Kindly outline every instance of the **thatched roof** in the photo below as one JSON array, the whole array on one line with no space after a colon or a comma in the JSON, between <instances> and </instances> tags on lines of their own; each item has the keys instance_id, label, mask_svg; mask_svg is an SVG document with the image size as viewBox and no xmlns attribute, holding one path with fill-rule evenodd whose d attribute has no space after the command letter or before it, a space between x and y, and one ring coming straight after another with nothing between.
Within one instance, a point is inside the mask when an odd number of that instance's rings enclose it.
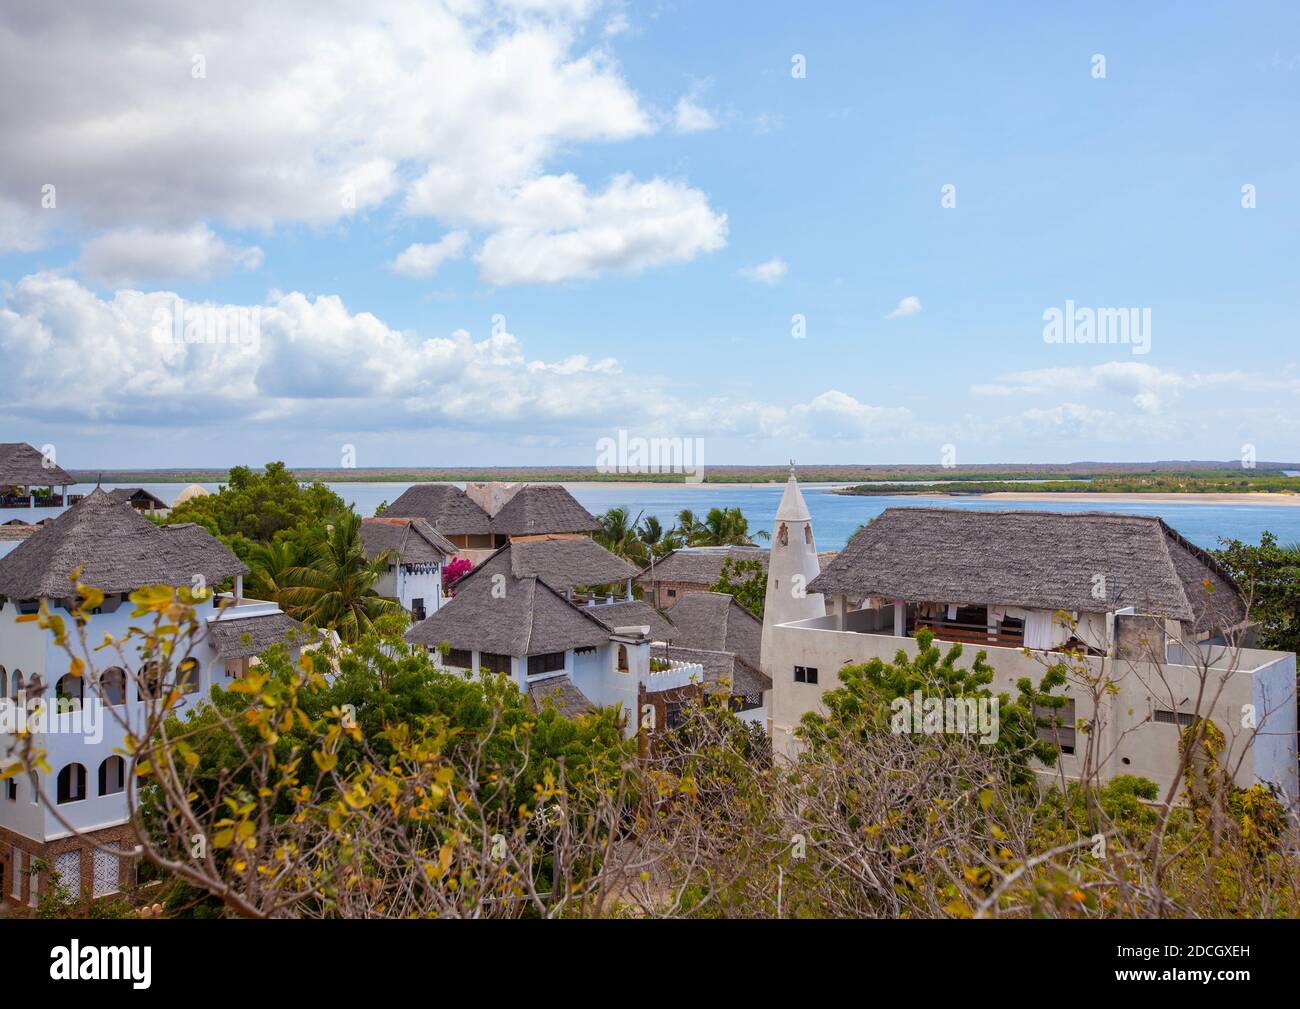
<instances>
[{"instance_id":1,"label":"thatched roof","mask_svg":"<svg viewBox=\"0 0 1300 1009\"><path fill-rule=\"evenodd\" d=\"M446 536L496 533L511 536L590 532L598 527L596 519L580 505L565 488L557 485L524 485L492 516L457 486L447 483L420 483L407 488L385 511L385 517L418 517L426 519L436 530Z\"/></svg>"},{"instance_id":2,"label":"thatched roof","mask_svg":"<svg viewBox=\"0 0 1300 1009\"><path fill-rule=\"evenodd\" d=\"M488 534L492 531L490 518L482 508L468 497L462 489L450 483L419 483L411 486L393 501L384 512L384 517L423 518L436 530L444 536Z\"/></svg>"},{"instance_id":3,"label":"thatched roof","mask_svg":"<svg viewBox=\"0 0 1300 1009\"><path fill-rule=\"evenodd\" d=\"M651 629L649 635L652 641L668 641L672 639L675 629L671 621L662 613L645 600L632 600L611 604L607 604L590 607L589 611L612 630L616 627L647 626Z\"/></svg>"},{"instance_id":4,"label":"thatched roof","mask_svg":"<svg viewBox=\"0 0 1300 1009\"><path fill-rule=\"evenodd\" d=\"M529 484L522 487L491 518L491 528L494 533L511 536L518 536L551 533L594 532L598 527L597 520L576 501L567 489L558 485Z\"/></svg>"},{"instance_id":5,"label":"thatched roof","mask_svg":"<svg viewBox=\"0 0 1300 1009\"><path fill-rule=\"evenodd\" d=\"M539 710L545 705L549 704L554 706L559 714L571 718L594 711L594 705L573 683L568 675L559 675L533 682L528 685L529 700L535 709Z\"/></svg>"},{"instance_id":6,"label":"thatched roof","mask_svg":"<svg viewBox=\"0 0 1300 1009\"><path fill-rule=\"evenodd\" d=\"M668 639L674 646L729 652L739 656L753 666L759 666L762 629L762 622L726 593L702 591L685 593L664 613L672 623L672 632Z\"/></svg>"},{"instance_id":7,"label":"thatched roof","mask_svg":"<svg viewBox=\"0 0 1300 1009\"><path fill-rule=\"evenodd\" d=\"M313 639L314 633L284 613L239 617L232 613L224 613L209 623L206 638L220 659L229 660L255 656L277 644L284 643L291 649L300 647Z\"/></svg>"},{"instance_id":8,"label":"thatched roof","mask_svg":"<svg viewBox=\"0 0 1300 1009\"><path fill-rule=\"evenodd\" d=\"M0 487L56 487L73 485L77 483L70 474L57 465L47 465L42 453L27 443L0 443Z\"/></svg>"},{"instance_id":9,"label":"thatched roof","mask_svg":"<svg viewBox=\"0 0 1300 1009\"><path fill-rule=\"evenodd\" d=\"M117 488L109 492L110 496L117 501L130 503L134 505L145 503L150 509L159 510L167 509L167 505L164 501L142 487L131 487L127 488Z\"/></svg>"},{"instance_id":10,"label":"thatched roof","mask_svg":"<svg viewBox=\"0 0 1300 1009\"><path fill-rule=\"evenodd\" d=\"M638 582L648 586L652 581L691 584L709 588L718 582L724 562L728 559L735 561L745 560L758 561L766 574L770 553L767 548L750 546L728 546L724 547L693 547L681 548L667 554L653 565L653 580L651 567L644 568L638 576Z\"/></svg>"},{"instance_id":11,"label":"thatched roof","mask_svg":"<svg viewBox=\"0 0 1300 1009\"><path fill-rule=\"evenodd\" d=\"M1137 612L1191 623L1198 632L1237 626L1245 616L1245 605L1227 573L1204 551L1188 542L1157 517L1098 512L998 511L899 506L885 510L857 534L808 586L808 591L862 597L877 596L915 601L1000 605L1032 609L1101 612L1132 605ZM1097 578L1117 579L1118 594L1112 599L1093 595Z\"/></svg>"},{"instance_id":12,"label":"thatched roof","mask_svg":"<svg viewBox=\"0 0 1300 1009\"><path fill-rule=\"evenodd\" d=\"M704 669L704 685L715 684L724 678L731 683L731 695L745 695L759 693L772 688L772 679L757 668L731 652L670 646L652 645L651 653L653 657L691 663L700 663Z\"/></svg>"},{"instance_id":13,"label":"thatched roof","mask_svg":"<svg viewBox=\"0 0 1300 1009\"><path fill-rule=\"evenodd\" d=\"M564 592L576 586L594 586L625 582L635 577L637 569L586 536L569 539L545 539L516 541L503 548L510 556L512 573L518 577L534 575L541 578L557 591Z\"/></svg>"},{"instance_id":14,"label":"thatched roof","mask_svg":"<svg viewBox=\"0 0 1300 1009\"><path fill-rule=\"evenodd\" d=\"M0 526L0 541L18 541L27 539L38 531L41 527L37 525L7 523Z\"/></svg>"},{"instance_id":15,"label":"thatched roof","mask_svg":"<svg viewBox=\"0 0 1300 1009\"><path fill-rule=\"evenodd\" d=\"M408 641L430 647L447 641L453 648L484 651L519 657L604 644L609 638L610 630L583 607L576 607L537 576L517 577L511 573L510 550L504 547L456 584L456 596L405 634Z\"/></svg>"},{"instance_id":16,"label":"thatched roof","mask_svg":"<svg viewBox=\"0 0 1300 1009\"><path fill-rule=\"evenodd\" d=\"M71 594L70 574L80 565L82 582L108 593L128 592L152 584L191 586L196 575L202 575L210 588L249 569L207 531L193 524L158 526L99 488L90 494L44 526L0 560L0 593L11 598L63 598Z\"/></svg>"},{"instance_id":17,"label":"thatched roof","mask_svg":"<svg viewBox=\"0 0 1300 1009\"><path fill-rule=\"evenodd\" d=\"M437 564L456 554L457 548L422 518L393 518L385 517L363 519L360 530L364 549L368 559L373 560L386 550L392 550L400 564Z\"/></svg>"}]
</instances>

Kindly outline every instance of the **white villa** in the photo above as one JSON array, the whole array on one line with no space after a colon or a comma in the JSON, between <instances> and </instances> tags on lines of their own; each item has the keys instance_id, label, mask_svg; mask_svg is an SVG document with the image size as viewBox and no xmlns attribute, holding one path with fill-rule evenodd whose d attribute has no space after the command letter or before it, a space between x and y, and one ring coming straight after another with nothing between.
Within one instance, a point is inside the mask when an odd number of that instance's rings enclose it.
<instances>
[{"instance_id":1,"label":"white villa","mask_svg":"<svg viewBox=\"0 0 1300 1009\"><path fill-rule=\"evenodd\" d=\"M487 670L509 675L537 706L549 702L569 717L597 707L618 706L628 714L623 727L628 738L636 734L648 706L656 711L655 725L669 725L688 694L699 689L726 689L742 716L762 722L767 716L762 700L767 683L743 658L726 651L727 635L717 641L703 641L685 627L680 630L648 603L632 599L631 583L637 570L587 537L555 536L509 542L456 584L456 596L406 634L409 641L427 647L445 667L462 671ZM618 585L620 593L583 591ZM443 659L437 647L446 644L451 649Z\"/></svg>"},{"instance_id":2,"label":"white villa","mask_svg":"<svg viewBox=\"0 0 1300 1009\"><path fill-rule=\"evenodd\" d=\"M363 519L361 526L362 541L368 559L373 560L387 551L390 558L386 574L376 582L374 588L377 593L397 600L408 613L413 623L417 623L440 608L443 600L442 585L443 566L457 554L457 548L422 518L395 518L385 517Z\"/></svg>"},{"instance_id":3,"label":"white villa","mask_svg":"<svg viewBox=\"0 0 1300 1009\"><path fill-rule=\"evenodd\" d=\"M1021 676L1038 682L1054 653L1073 651L1093 678L1106 674L1117 688L1101 701L1099 746L1103 779L1133 773L1167 785L1177 770L1179 733L1198 715L1210 717L1227 737L1237 784L1269 783L1294 807L1297 797L1296 655L1252 648L1245 605L1237 587L1209 554L1189 543L1158 518L1097 512L993 511L923 507L890 508L874 519L819 574L806 556L777 564L783 543L798 543L807 514L789 488L778 511L761 667L772 678L771 729L775 752L792 755L799 745L795 733L802 715L818 709L823 692L838 686L837 672L846 665L917 651L916 632L926 627L940 640L966 643L965 663L982 649L996 672L992 690L1014 695ZM1081 772L1084 739L1075 725L1094 716L1082 683L1071 682L1064 690L1069 698L1059 731L1062 771L1070 778ZM788 592L794 573L806 580L805 613Z\"/></svg>"},{"instance_id":4,"label":"white villa","mask_svg":"<svg viewBox=\"0 0 1300 1009\"><path fill-rule=\"evenodd\" d=\"M244 674L258 654L280 641L297 651L301 628L274 604L242 597L243 564L209 533L194 524L159 526L142 517L128 501L97 490L53 520L0 541L0 716L0 763L11 766L17 717L25 717L53 771L17 775L0 784L0 898L35 904L49 879L34 870L37 859L47 859L73 891L96 897L116 892L133 864L116 853L131 851L137 842L128 816L126 769L121 753L127 729L143 726L147 711L173 684L162 684L144 668L100 667L95 683L69 674L70 658L36 622L17 622L19 615L36 613L42 600L54 614L75 608L69 576L80 565L82 583L104 591L104 602L87 621L88 641L98 644L107 635L122 636L132 622L128 595L140 587L157 584L192 587L198 575L209 587L233 580L233 593L213 597L197 609L204 631L193 643L178 686L194 698L206 696L211 686Z\"/></svg>"}]
</instances>

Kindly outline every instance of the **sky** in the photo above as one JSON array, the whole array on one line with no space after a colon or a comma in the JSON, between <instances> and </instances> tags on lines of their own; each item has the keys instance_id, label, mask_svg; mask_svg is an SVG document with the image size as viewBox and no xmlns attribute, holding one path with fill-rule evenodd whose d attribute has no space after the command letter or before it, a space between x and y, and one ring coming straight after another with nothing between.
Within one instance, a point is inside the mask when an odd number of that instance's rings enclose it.
<instances>
[{"instance_id":1,"label":"sky","mask_svg":"<svg viewBox=\"0 0 1300 1009\"><path fill-rule=\"evenodd\" d=\"M602 438L690 438L707 464L1141 461L1161 459L1300 460L1300 15L1295 3L855 4L601 2L594 0L295 2L18 2L0 7L0 403L0 439L53 447L65 468L222 467L280 459L297 466L595 465Z\"/></svg>"}]
</instances>

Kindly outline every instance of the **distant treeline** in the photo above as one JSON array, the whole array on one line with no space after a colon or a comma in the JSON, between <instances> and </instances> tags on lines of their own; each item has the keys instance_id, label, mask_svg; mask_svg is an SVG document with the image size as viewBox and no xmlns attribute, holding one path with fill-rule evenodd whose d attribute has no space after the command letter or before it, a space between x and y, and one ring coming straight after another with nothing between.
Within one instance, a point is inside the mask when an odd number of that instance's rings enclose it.
<instances>
[{"instance_id":1,"label":"distant treeline","mask_svg":"<svg viewBox=\"0 0 1300 1009\"><path fill-rule=\"evenodd\" d=\"M1199 472L1120 476L1103 475L1086 480L1052 480L1027 483L973 479L966 477L949 478L953 483L928 485L870 484L845 488L841 493L857 495L943 494L956 495L999 493L1244 493L1260 492L1300 493L1300 477L1288 477L1277 471L1252 471L1248 477L1240 471L1233 475Z\"/></svg>"},{"instance_id":2,"label":"distant treeline","mask_svg":"<svg viewBox=\"0 0 1300 1009\"><path fill-rule=\"evenodd\" d=\"M799 465L796 472L802 482L913 481L969 482L962 492L975 493L997 490L1184 490L1188 491L1293 489L1300 481L1283 476L1283 470L1300 469L1300 464L1262 463L1255 470L1243 471L1239 462L1199 462L1028 464L986 464L949 469L917 465ZM593 467L548 467L394 468L294 468L295 477L303 481L408 483L429 481L464 482L484 481L684 483L684 474L658 473L600 473ZM220 483L228 479L225 469L166 470L72 470L77 482L138 483ZM718 465L705 467L704 483L717 484L784 482L789 473L789 466L760 466ZM1239 482L1244 479L1256 483L1251 487L1183 487L1184 482L1200 480ZM1102 481L1172 481L1166 486L1095 486ZM1002 486L1005 481L1051 480L1052 484ZM862 488L861 493L898 493L906 488L868 489ZM1268 480L1283 480L1287 486L1277 487L1257 485Z\"/></svg>"}]
</instances>

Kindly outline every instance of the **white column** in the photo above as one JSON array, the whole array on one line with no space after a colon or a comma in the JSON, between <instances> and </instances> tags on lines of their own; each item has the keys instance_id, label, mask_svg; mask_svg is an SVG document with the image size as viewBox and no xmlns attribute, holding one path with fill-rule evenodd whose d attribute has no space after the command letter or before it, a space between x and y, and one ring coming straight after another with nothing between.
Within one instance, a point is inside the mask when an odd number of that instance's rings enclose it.
<instances>
[{"instance_id":1,"label":"white column","mask_svg":"<svg viewBox=\"0 0 1300 1009\"><path fill-rule=\"evenodd\" d=\"M906 604L905 600L899 599L894 599L894 635L901 637L906 636Z\"/></svg>"}]
</instances>

